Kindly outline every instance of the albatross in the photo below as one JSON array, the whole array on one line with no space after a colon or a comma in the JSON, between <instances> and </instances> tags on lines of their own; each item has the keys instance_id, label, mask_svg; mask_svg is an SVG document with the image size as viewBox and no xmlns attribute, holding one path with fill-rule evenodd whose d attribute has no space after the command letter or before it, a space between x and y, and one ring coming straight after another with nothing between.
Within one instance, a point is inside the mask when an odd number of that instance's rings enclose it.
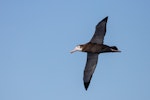
<instances>
[{"instance_id":1,"label":"albatross","mask_svg":"<svg viewBox=\"0 0 150 100\"><path fill-rule=\"evenodd\" d=\"M106 31L106 25L108 17L109 16L107 16L96 25L96 29L94 34L90 41L89 42L85 44L78 45L70 52L73 53L76 51L86 52L87 54L87 60L86 65L84 70L84 74L83 78L84 84L85 89L87 90L90 83L91 79L96 67L98 60L98 56L100 53L115 52L120 52L116 46L110 46L103 44L104 38Z\"/></svg>"}]
</instances>

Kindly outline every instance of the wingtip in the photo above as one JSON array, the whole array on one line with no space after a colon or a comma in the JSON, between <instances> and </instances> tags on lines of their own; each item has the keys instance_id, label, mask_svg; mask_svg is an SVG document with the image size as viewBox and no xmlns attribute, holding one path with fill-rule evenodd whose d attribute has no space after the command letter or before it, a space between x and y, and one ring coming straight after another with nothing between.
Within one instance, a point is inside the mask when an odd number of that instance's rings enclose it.
<instances>
[{"instance_id":1,"label":"wingtip","mask_svg":"<svg viewBox=\"0 0 150 100\"><path fill-rule=\"evenodd\" d=\"M103 20L104 21L106 21L107 23L108 17L107 15Z\"/></svg>"},{"instance_id":2,"label":"wingtip","mask_svg":"<svg viewBox=\"0 0 150 100\"><path fill-rule=\"evenodd\" d=\"M90 82L84 82L84 85L86 92L88 88Z\"/></svg>"},{"instance_id":3,"label":"wingtip","mask_svg":"<svg viewBox=\"0 0 150 100\"><path fill-rule=\"evenodd\" d=\"M108 16L107 16L99 22L96 26L96 28L99 28L101 25L101 23L105 23L106 25L108 18Z\"/></svg>"}]
</instances>

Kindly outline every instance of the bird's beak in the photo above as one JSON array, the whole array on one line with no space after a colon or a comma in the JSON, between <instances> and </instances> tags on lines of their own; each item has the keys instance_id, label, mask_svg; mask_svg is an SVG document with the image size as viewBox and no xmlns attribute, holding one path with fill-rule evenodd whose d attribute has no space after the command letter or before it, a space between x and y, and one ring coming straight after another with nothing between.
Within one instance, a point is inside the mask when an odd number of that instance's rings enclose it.
<instances>
[{"instance_id":1,"label":"bird's beak","mask_svg":"<svg viewBox=\"0 0 150 100\"><path fill-rule=\"evenodd\" d=\"M78 50L74 49L69 52L72 53L73 53L77 51Z\"/></svg>"}]
</instances>

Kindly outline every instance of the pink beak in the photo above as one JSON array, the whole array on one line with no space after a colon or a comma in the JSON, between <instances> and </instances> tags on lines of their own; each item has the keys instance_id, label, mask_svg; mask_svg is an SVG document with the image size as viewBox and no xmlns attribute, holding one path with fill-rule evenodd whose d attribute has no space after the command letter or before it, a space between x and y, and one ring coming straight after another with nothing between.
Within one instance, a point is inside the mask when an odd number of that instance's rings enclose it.
<instances>
[{"instance_id":1,"label":"pink beak","mask_svg":"<svg viewBox=\"0 0 150 100\"><path fill-rule=\"evenodd\" d=\"M69 52L72 53L73 53L77 51L78 50L74 49Z\"/></svg>"}]
</instances>

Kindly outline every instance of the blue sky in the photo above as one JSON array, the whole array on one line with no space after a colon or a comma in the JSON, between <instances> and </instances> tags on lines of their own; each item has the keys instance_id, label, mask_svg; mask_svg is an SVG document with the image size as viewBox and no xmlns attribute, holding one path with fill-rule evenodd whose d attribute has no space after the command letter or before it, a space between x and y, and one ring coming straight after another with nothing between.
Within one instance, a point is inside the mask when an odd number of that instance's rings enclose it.
<instances>
[{"instance_id":1,"label":"blue sky","mask_svg":"<svg viewBox=\"0 0 150 100\"><path fill-rule=\"evenodd\" d=\"M149 52L150 50L149 42L150 44L150 6L150 1L146 0L117 0L113 1L107 0L73 0L75 1L67 0L0 0L0 100L150 100L150 60ZM117 53L100 54L98 64L87 92L85 90L83 84L83 72L86 61L86 53L77 52L79 53L70 54L69 51L79 44L87 43L91 38L95 30L95 25L106 16L109 16L107 26L107 32L105 38L105 44L111 45L115 45L123 52Z\"/></svg>"}]
</instances>

